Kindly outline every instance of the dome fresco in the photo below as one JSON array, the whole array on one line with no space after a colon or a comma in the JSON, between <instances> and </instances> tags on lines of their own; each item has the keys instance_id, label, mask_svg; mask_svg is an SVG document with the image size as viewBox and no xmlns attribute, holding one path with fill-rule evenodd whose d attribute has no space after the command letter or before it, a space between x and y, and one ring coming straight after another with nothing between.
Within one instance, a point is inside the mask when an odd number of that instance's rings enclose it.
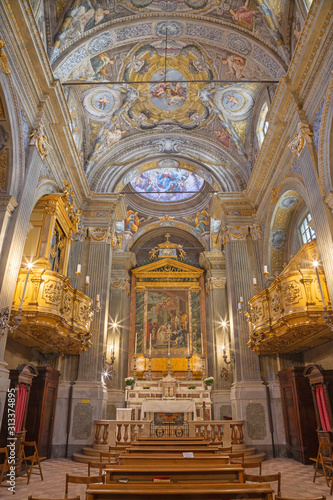
<instances>
[{"instance_id":1,"label":"dome fresco","mask_svg":"<svg viewBox=\"0 0 333 500\"><path fill-rule=\"evenodd\" d=\"M200 191L204 183L204 179L191 171L177 167L165 165L160 168L152 169L142 172L129 182L131 186L138 194L154 201L163 202L173 202L185 200L190 198Z\"/></svg>"}]
</instances>

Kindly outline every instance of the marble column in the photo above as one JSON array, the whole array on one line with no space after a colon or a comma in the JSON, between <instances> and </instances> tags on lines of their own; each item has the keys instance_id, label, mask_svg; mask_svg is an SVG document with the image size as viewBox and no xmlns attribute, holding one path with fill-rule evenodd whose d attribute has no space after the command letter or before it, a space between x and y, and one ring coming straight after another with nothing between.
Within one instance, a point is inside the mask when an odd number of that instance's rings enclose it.
<instances>
[{"instance_id":1,"label":"marble column","mask_svg":"<svg viewBox=\"0 0 333 500\"><path fill-rule=\"evenodd\" d=\"M267 398L266 387L261 379L259 359L257 355L247 347L249 332L244 312L247 310L247 303L249 299L255 292L252 285L252 279L260 274L258 267L256 246L260 235L259 229L253 222L250 217L238 217L234 216L229 218L228 222L223 231L226 265L227 286L229 305L231 339L235 356L235 362L234 381L232 385L230 397L231 401L233 419L245 420L245 441L248 446L254 446L270 455L272 453L268 403ZM242 307L243 311L239 314L237 305L240 301L241 296L244 302Z\"/></svg>"},{"instance_id":2,"label":"marble column","mask_svg":"<svg viewBox=\"0 0 333 500\"><path fill-rule=\"evenodd\" d=\"M232 379L233 364L227 365L223 359L223 353L226 352L229 361L230 357L230 337L229 316L226 283L226 277L225 260L223 252L216 251L204 252L200 254L199 264L206 270L205 281L206 301L207 337L207 348L209 372L208 375L214 377L214 383L212 387L211 395L213 412L213 418L217 420L221 419L225 416L231 416L230 391ZM226 322L226 326L222 326L222 321ZM225 351L223 351L221 346L225 346Z\"/></svg>"},{"instance_id":3,"label":"marble column","mask_svg":"<svg viewBox=\"0 0 333 500\"><path fill-rule=\"evenodd\" d=\"M71 428L69 438L69 455L81 449L83 445L92 445L94 437L94 420L106 418L107 390L103 377L103 354L106 349L106 343L109 318L109 286L111 273L112 255L112 232L109 228L101 229L88 228L82 254L81 268L82 272L79 283L81 289L94 300L99 293L101 308L99 312L95 312L91 326L92 338L91 337L92 346L80 355L77 381L73 386L71 418ZM85 286L86 276L90 278L90 286Z\"/></svg>"},{"instance_id":4,"label":"marble column","mask_svg":"<svg viewBox=\"0 0 333 500\"><path fill-rule=\"evenodd\" d=\"M10 196L7 198L4 194L1 198L3 202L0 217L1 256L0 267L0 311L8 306L10 311L16 286L17 278L21 263L31 213L33 208L34 198L38 182L42 160L39 155L35 146L29 146L26 159L26 175L17 201ZM4 361L4 355L7 338L7 332L0 340L0 421L2 421L2 417L8 386L9 388L9 372Z\"/></svg>"},{"instance_id":5,"label":"marble column","mask_svg":"<svg viewBox=\"0 0 333 500\"><path fill-rule=\"evenodd\" d=\"M108 390L108 395L107 418L116 419L116 408L124 405L125 398L124 389L124 378L127 377L128 359L129 325L130 299L130 279L129 272L136 264L135 254L131 252L124 252L116 251L113 255L110 288L110 320L108 332L107 349L107 360L109 363L113 352L116 359L113 366L115 373L113 380L106 378L105 380ZM112 326L113 322L118 326Z\"/></svg>"}]
</instances>

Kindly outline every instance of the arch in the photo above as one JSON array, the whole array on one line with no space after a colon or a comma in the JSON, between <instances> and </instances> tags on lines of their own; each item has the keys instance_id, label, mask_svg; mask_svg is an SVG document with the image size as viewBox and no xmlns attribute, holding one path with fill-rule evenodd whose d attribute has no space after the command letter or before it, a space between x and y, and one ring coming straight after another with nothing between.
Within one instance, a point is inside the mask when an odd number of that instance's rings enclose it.
<instances>
[{"instance_id":1,"label":"arch","mask_svg":"<svg viewBox=\"0 0 333 500\"><path fill-rule=\"evenodd\" d=\"M333 174L333 77L331 77L326 93L320 125L318 147L318 160L320 180L322 185L324 188L327 196L333 189L333 180L332 182Z\"/></svg>"},{"instance_id":2,"label":"arch","mask_svg":"<svg viewBox=\"0 0 333 500\"><path fill-rule=\"evenodd\" d=\"M268 214L263 244L263 253L264 261L269 263L271 275L278 274L282 271L283 265L289 261L291 253L295 254L302 244L300 234L296 231L292 231L292 228L298 227L300 218L305 211L309 212L308 208L309 204L308 195L303 184L298 179L292 178L286 178L283 184L280 185L279 193L279 197L275 205L272 205Z\"/></svg>"}]
</instances>

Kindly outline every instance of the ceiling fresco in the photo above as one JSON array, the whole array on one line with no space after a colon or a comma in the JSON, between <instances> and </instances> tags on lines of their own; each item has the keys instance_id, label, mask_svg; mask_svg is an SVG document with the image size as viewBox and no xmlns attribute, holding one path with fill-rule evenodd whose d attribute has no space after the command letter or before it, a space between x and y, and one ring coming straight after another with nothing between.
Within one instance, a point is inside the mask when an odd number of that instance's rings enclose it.
<instances>
[{"instance_id":1,"label":"ceiling fresco","mask_svg":"<svg viewBox=\"0 0 333 500\"><path fill-rule=\"evenodd\" d=\"M48 51L55 77L62 82L69 109L72 136L91 191L102 193L123 193L128 207L127 216L118 232L119 248L129 249L137 239L157 228L172 228L189 233L206 249L213 248L211 239L220 221L211 220L210 207L212 193L240 192L246 188L257 152L255 141L257 103L271 102L277 83L286 72L290 56L286 43L289 39L280 24L284 14L280 0L75 0L71 1L57 0L55 15L57 22L50 37ZM52 8L51 0L43 0L47 4Z\"/></svg>"},{"instance_id":2,"label":"ceiling fresco","mask_svg":"<svg viewBox=\"0 0 333 500\"><path fill-rule=\"evenodd\" d=\"M140 174L130 181L131 186L137 193L154 201L162 202L163 201L171 202L183 200L190 198L201 190L205 180L193 172L180 168L178 160L167 159L159 160L159 168L145 171Z\"/></svg>"}]
</instances>

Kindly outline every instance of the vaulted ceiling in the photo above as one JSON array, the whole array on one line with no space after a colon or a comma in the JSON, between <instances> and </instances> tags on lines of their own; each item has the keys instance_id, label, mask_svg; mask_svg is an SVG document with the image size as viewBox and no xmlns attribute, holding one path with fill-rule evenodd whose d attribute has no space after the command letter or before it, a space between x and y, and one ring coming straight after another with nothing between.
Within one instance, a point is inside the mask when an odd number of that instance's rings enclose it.
<instances>
[{"instance_id":1,"label":"vaulted ceiling","mask_svg":"<svg viewBox=\"0 0 333 500\"><path fill-rule=\"evenodd\" d=\"M142 200L152 211L155 203L191 200L195 197L201 207L206 194L213 192L241 191L246 187L259 147L256 135L256 127L261 107L265 102L270 105L278 81L286 72L290 60L291 46L291 8L289 0L93 0L57 1L45 0L52 32L48 38L49 54L55 76L62 82L70 111L72 132L91 190L98 192L123 192ZM160 193L168 190L169 196Z\"/></svg>"}]
</instances>

